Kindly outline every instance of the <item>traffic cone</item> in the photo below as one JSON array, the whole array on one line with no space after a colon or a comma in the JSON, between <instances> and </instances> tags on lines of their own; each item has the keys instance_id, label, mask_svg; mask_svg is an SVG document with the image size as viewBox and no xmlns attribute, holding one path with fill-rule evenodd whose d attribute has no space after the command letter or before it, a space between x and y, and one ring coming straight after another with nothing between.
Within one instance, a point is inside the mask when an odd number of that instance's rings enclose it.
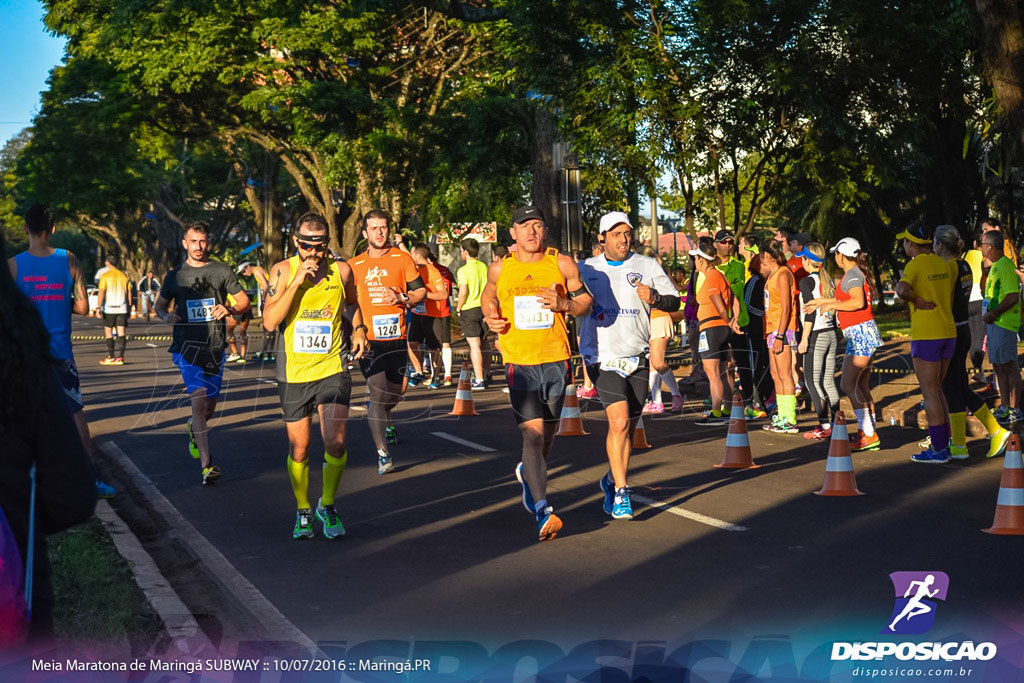
<instances>
[{"instance_id":1,"label":"traffic cone","mask_svg":"<svg viewBox=\"0 0 1024 683\"><path fill-rule=\"evenodd\" d=\"M583 428L581 414L579 408L579 399L577 398L575 385L571 383L566 387L565 394L565 398L560 417L559 430L556 434L558 436L574 436L587 435Z\"/></svg>"},{"instance_id":2,"label":"traffic cone","mask_svg":"<svg viewBox=\"0 0 1024 683\"><path fill-rule=\"evenodd\" d=\"M642 414L638 419L633 436L631 449L634 451L639 450L643 450L653 448L653 446L648 442L642 416Z\"/></svg>"},{"instance_id":3,"label":"traffic cone","mask_svg":"<svg viewBox=\"0 0 1024 683\"><path fill-rule=\"evenodd\" d=\"M833 422L830 446L826 464L826 470L822 489L813 493L817 495L828 496L848 496L865 495L857 489L850 447L849 437L844 412L837 411Z\"/></svg>"},{"instance_id":4,"label":"traffic cone","mask_svg":"<svg viewBox=\"0 0 1024 683\"><path fill-rule=\"evenodd\" d=\"M753 463L752 456L744 411L745 406L741 394L737 390L734 394L733 404L731 410L729 427L727 436L725 458L722 463L713 466L717 468L737 469L756 468L761 466Z\"/></svg>"},{"instance_id":5,"label":"traffic cone","mask_svg":"<svg viewBox=\"0 0 1024 683\"><path fill-rule=\"evenodd\" d=\"M1011 438L1004 459L1004 466L1001 479L993 525L983 532L999 535L1024 535L1024 468L1019 437L1015 433Z\"/></svg>"},{"instance_id":6,"label":"traffic cone","mask_svg":"<svg viewBox=\"0 0 1024 683\"><path fill-rule=\"evenodd\" d=\"M448 415L463 416L476 416L479 414L475 411L474 400L472 395L471 380L471 376L468 361L463 361L462 368L460 372L459 380L453 409Z\"/></svg>"}]
</instances>

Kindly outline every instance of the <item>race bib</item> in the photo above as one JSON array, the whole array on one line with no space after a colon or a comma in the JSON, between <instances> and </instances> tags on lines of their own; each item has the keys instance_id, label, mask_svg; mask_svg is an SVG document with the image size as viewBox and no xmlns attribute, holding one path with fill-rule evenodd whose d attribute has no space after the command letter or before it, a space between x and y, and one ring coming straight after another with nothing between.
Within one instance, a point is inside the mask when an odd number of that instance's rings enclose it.
<instances>
[{"instance_id":1,"label":"race bib","mask_svg":"<svg viewBox=\"0 0 1024 683\"><path fill-rule=\"evenodd\" d=\"M214 298L205 298L207 299L189 300L186 302L187 312L187 319L189 323L198 322L205 322L214 320L212 309L216 304Z\"/></svg>"},{"instance_id":2,"label":"race bib","mask_svg":"<svg viewBox=\"0 0 1024 683\"><path fill-rule=\"evenodd\" d=\"M318 354L327 354L331 348L332 340L332 325L329 323L303 321L295 323L293 331L293 352L297 353Z\"/></svg>"},{"instance_id":3,"label":"race bib","mask_svg":"<svg viewBox=\"0 0 1024 683\"><path fill-rule=\"evenodd\" d=\"M709 351L709 346L707 338L707 331L701 331L699 337L698 352L705 352Z\"/></svg>"},{"instance_id":4,"label":"race bib","mask_svg":"<svg viewBox=\"0 0 1024 683\"><path fill-rule=\"evenodd\" d=\"M542 304L536 297L537 296L514 296L514 325L516 329L525 330L547 329L552 327L554 322L554 312L544 308Z\"/></svg>"},{"instance_id":5,"label":"race bib","mask_svg":"<svg viewBox=\"0 0 1024 683\"><path fill-rule=\"evenodd\" d=\"M637 370L640 361L639 357L625 357L607 360L601 363L600 369L604 371L614 372L625 378L627 378Z\"/></svg>"},{"instance_id":6,"label":"race bib","mask_svg":"<svg viewBox=\"0 0 1024 683\"><path fill-rule=\"evenodd\" d=\"M372 324L375 339L380 341L398 339L401 337L400 319L400 314L396 313L390 314L373 315Z\"/></svg>"}]
</instances>

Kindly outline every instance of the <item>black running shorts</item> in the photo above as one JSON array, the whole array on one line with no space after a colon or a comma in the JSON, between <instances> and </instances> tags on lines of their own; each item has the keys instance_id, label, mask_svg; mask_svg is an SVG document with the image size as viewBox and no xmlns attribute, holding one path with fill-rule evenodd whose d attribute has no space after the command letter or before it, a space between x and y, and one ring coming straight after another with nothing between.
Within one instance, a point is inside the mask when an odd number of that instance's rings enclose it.
<instances>
[{"instance_id":1,"label":"black running shorts","mask_svg":"<svg viewBox=\"0 0 1024 683\"><path fill-rule=\"evenodd\" d=\"M348 373L343 371L326 378L310 382L298 383L278 382L284 422L295 422L310 417L319 406L336 404L348 406L350 402L351 386L351 378Z\"/></svg>"},{"instance_id":2,"label":"black running shorts","mask_svg":"<svg viewBox=\"0 0 1024 683\"><path fill-rule=\"evenodd\" d=\"M628 405L628 413L631 420L640 417L649 390L649 363L646 356L638 356L638 367L628 375L623 375L620 371L603 369L600 363L586 365L587 374L596 388L604 409L615 403L626 401Z\"/></svg>"},{"instance_id":3,"label":"black running shorts","mask_svg":"<svg viewBox=\"0 0 1024 683\"><path fill-rule=\"evenodd\" d=\"M523 365L507 364L506 369L506 376L509 389L510 401L518 425L531 420L541 419L547 423L557 423L560 419L565 397L565 389L571 382L570 366L568 360L535 365Z\"/></svg>"},{"instance_id":4,"label":"black running shorts","mask_svg":"<svg viewBox=\"0 0 1024 683\"><path fill-rule=\"evenodd\" d=\"M366 379L382 372L386 374L387 381L393 384L402 385L404 377L404 371L408 361L408 346L405 339L382 341L370 340L367 352L359 361L361 371Z\"/></svg>"}]
</instances>

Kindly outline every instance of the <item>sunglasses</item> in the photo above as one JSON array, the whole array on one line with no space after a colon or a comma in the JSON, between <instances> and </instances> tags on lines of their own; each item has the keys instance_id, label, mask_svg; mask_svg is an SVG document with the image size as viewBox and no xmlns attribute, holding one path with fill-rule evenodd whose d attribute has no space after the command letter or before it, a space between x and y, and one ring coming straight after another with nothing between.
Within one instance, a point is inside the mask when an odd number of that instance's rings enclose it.
<instances>
[{"instance_id":1,"label":"sunglasses","mask_svg":"<svg viewBox=\"0 0 1024 683\"><path fill-rule=\"evenodd\" d=\"M327 247L326 243L313 243L297 240L297 246L301 249L308 251L324 251Z\"/></svg>"},{"instance_id":2,"label":"sunglasses","mask_svg":"<svg viewBox=\"0 0 1024 683\"><path fill-rule=\"evenodd\" d=\"M720 240L716 242L718 243L723 244L734 245L735 244L734 240L730 239L725 239L727 240Z\"/></svg>"}]
</instances>

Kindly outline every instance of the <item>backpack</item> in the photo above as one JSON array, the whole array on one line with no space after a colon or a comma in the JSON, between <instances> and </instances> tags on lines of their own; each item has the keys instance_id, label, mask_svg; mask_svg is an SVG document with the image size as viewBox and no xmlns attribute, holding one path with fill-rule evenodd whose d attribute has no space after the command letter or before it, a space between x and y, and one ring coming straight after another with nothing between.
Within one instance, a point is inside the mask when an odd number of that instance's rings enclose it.
<instances>
[{"instance_id":1,"label":"backpack","mask_svg":"<svg viewBox=\"0 0 1024 683\"><path fill-rule=\"evenodd\" d=\"M31 488L27 562L23 560L7 518L0 508L0 651L24 643L28 633L31 620L32 578L34 560L33 549L35 537L35 514L36 473L34 465L30 471Z\"/></svg>"}]
</instances>

